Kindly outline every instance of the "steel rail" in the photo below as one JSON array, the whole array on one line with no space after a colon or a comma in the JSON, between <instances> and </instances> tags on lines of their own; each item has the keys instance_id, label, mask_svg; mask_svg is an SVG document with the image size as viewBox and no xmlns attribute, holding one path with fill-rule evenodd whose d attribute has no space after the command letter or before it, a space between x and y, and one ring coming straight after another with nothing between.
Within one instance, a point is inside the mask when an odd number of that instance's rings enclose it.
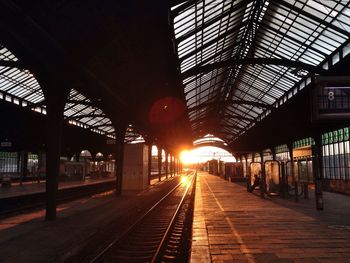
<instances>
[{"instance_id":1,"label":"steel rail","mask_svg":"<svg viewBox=\"0 0 350 263\"><path fill-rule=\"evenodd\" d=\"M152 263L159 262L156 260L159 260L161 255L162 250L166 240L169 238L170 231L174 223L176 218L178 215L186 197L189 189L192 185L193 181L196 176L196 172L192 177L190 183L188 184L184 194L183 195L169 224L158 247L151 261Z\"/></svg>"},{"instance_id":2,"label":"steel rail","mask_svg":"<svg viewBox=\"0 0 350 263\"><path fill-rule=\"evenodd\" d=\"M152 212L170 195L180 186L182 185L182 182L180 182L164 196L155 204L149 209L138 219L119 236L112 241L99 253L89 262L92 263L101 262L101 259L102 261L104 257L110 250L110 249L121 242L124 238L134 230L145 218L147 216ZM184 196L186 195L188 190L188 185L187 187ZM180 202L182 202L182 198ZM192 179L191 182L192 184Z\"/></svg>"}]
</instances>

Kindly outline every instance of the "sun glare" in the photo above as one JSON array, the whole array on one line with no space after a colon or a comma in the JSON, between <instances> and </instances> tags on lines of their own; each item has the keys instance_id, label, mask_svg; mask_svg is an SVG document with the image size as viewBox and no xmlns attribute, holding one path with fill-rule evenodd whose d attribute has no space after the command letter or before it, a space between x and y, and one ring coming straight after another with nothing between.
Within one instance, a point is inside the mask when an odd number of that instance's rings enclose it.
<instances>
[{"instance_id":1,"label":"sun glare","mask_svg":"<svg viewBox=\"0 0 350 263\"><path fill-rule=\"evenodd\" d=\"M203 163L209 160L214 159L219 159L226 162L233 162L237 161L235 159L230 153L223 149L217 147L209 146L202 146L204 147L199 147L190 151L189 150L185 150L181 152L180 157L182 163L185 164L194 164Z\"/></svg>"},{"instance_id":2,"label":"sun glare","mask_svg":"<svg viewBox=\"0 0 350 263\"><path fill-rule=\"evenodd\" d=\"M196 158L190 151L184 150L186 151L182 151L180 155L181 161L181 162L185 164L196 163Z\"/></svg>"},{"instance_id":3,"label":"sun glare","mask_svg":"<svg viewBox=\"0 0 350 263\"><path fill-rule=\"evenodd\" d=\"M188 177L186 176L184 176L181 178L181 182L183 185L187 185L188 181Z\"/></svg>"}]
</instances>

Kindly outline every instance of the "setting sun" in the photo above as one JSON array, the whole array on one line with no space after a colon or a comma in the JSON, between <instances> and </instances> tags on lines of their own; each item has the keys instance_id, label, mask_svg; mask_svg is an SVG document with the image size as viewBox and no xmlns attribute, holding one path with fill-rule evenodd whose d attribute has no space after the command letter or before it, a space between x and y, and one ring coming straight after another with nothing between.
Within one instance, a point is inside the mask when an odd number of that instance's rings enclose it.
<instances>
[{"instance_id":1,"label":"setting sun","mask_svg":"<svg viewBox=\"0 0 350 263\"><path fill-rule=\"evenodd\" d=\"M227 162L233 162L236 160L235 159L230 153L223 149L211 146L202 146L204 147L199 147L192 150L191 151L187 150L182 151L180 155L181 162L184 164L192 164L203 163L209 160L214 159L218 159Z\"/></svg>"},{"instance_id":2,"label":"setting sun","mask_svg":"<svg viewBox=\"0 0 350 263\"><path fill-rule=\"evenodd\" d=\"M181 162L185 164L195 163L197 162L196 158L197 160L196 156L195 156L189 151L185 150L181 152L180 156Z\"/></svg>"}]
</instances>

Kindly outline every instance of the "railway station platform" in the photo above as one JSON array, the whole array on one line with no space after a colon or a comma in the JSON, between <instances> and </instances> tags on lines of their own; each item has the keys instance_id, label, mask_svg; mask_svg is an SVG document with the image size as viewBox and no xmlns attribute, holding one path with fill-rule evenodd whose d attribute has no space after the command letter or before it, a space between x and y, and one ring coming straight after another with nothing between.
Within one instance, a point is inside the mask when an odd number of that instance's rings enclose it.
<instances>
[{"instance_id":1,"label":"railway station platform","mask_svg":"<svg viewBox=\"0 0 350 263\"><path fill-rule=\"evenodd\" d=\"M12 183L10 187L6 186L0 186L0 200L3 199L22 197L35 194L41 194L45 193L45 180L41 180L40 182L23 182L22 184L18 183ZM110 176L109 177L99 178L88 178L84 180L74 181L67 181L59 182L58 188L59 192L60 190L68 189L90 187L94 185L101 184L106 184L110 183L111 187L117 178ZM159 178L157 174L153 174L149 184L152 185L159 183ZM166 175L162 173L161 177L161 181L166 180ZM168 178L172 177L168 174Z\"/></svg>"},{"instance_id":2,"label":"railway station platform","mask_svg":"<svg viewBox=\"0 0 350 263\"><path fill-rule=\"evenodd\" d=\"M117 237L135 221L141 215L155 204L156 202L179 182L180 178L179 175L157 183L142 191L125 191L122 196L116 196L113 191L107 191L103 193L82 198L73 201L58 205L58 221L45 221L45 211L44 209L23 213L9 217L0 217L0 262L36 262L89 262L89 256L105 247L111 240ZM87 258L76 257L76 254L83 255Z\"/></svg>"},{"instance_id":3,"label":"railway station platform","mask_svg":"<svg viewBox=\"0 0 350 263\"><path fill-rule=\"evenodd\" d=\"M350 196L324 192L324 199L325 207L324 211L316 211L312 193L309 200L301 199L299 203L277 197L261 199L258 193L248 193L243 185L228 182L219 177L199 172L197 179L192 245L191 262L276 262L280 263L303 262L350 262Z\"/></svg>"},{"instance_id":4,"label":"railway station platform","mask_svg":"<svg viewBox=\"0 0 350 263\"><path fill-rule=\"evenodd\" d=\"M11 187L0 187L0 199L20 196L41 193L45 193L45 179L39 182L41 183L33 182L26 182L21 185L18 183L13 183ZM113 182L116 180L115 177L105 177L107 178L88 179L77 181L71 181L59 182L58 189L59 190L78 187L82 187L97 184L108 182Z\"/></svg>"},{"instance_id":5,"label":"railway station platform","mask_svg":"<svg viewBox=\"0 0 350 263\"><path fill-rule=\"evenodd\" d=\"M44 180L39 183L34 183L14 184L10 187L0 187L0 216L22 211L26 209L37 209L45 206L46 190L46 185ZM106 191L115 189L115 177L108 177L110 178L87 179L83 181L72 181L60 182L58 186L57 197L57 202L62 203L86 196Z\"/></svg>"}]
</instances>

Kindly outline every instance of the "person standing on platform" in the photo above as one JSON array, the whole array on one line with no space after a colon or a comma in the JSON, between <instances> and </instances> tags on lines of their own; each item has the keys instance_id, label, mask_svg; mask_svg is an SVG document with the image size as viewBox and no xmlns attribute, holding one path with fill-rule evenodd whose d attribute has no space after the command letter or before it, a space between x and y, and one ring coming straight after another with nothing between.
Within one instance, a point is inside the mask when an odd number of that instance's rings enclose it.
<instances>
[{"instance_id":1,"label":"person standing on platform","mask_svg":"<svg viewBox=\"0 0 350 263\"><path fill-rule=\"evenodd\" d=\"M253 192L256 187L260 185L260 177L259 179L258 175L255 174L254 176L254 180L253 184L250 189L250 192Z\"/></svg>"}]
</instances>

